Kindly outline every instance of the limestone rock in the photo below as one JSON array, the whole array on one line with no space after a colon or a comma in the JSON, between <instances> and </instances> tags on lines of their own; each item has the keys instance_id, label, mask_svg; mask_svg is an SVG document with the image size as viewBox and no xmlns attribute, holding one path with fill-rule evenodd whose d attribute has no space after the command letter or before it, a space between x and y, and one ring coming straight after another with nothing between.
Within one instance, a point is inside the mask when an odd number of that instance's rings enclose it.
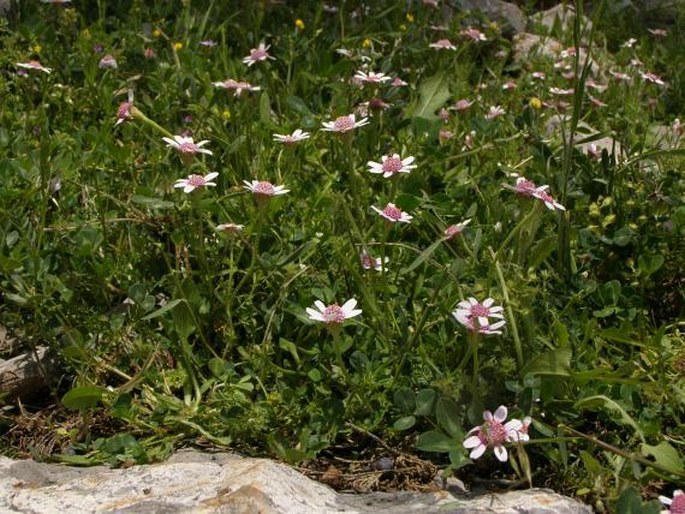
<instances>
[{"instance_id":1,"label":"limestone rock","mask_svg":"<svg viewBox=\"0 0 685 514\"><path fill-rule=\"evenodd\" d=\"M480 11L487 15L491 20L499 22L503 27L505 34L516 34L524 31L527 24L527 17L519 7L512 3L501 0L461 0L460 5L463 10Z\"/></svg>"},{"instance_id":2,"label":"limestone rock","mask_svg":"<svg viewBox=\"0 0 685 514\"><path fill-rule=\"evenodd\" d=\"M327 514L340 513L355 514L420 512L424 514L452 513L551 514L589 514L592 510L588 506L546 490L535 489L498 494L486 494L469 497L444 491L432 493L377 493L354 495L337 493L328 487L305 477L288 466L265 459L251 459L225 453L212 454L185 451L180 452L164 463L120 469L110 469L105 467L79 468L0 458L0 512L47 514L66 512L77 514L94 513L141 513L250 514Z\"/></svg>"},{"instance_id":3,"label":"limestone rock","mask_svg":"<svg viewBox=\"0 0 685 514\"><path fill-rule=\"evenodd\" d=\"M557 24L562 32L567 33L572 32L576 14L573 8L569 5L560 4L552 8L535 14L530 17L531 21L544 27L548 33L552 32ZM584 14L581 18L581 26L586 32L590 31L592 27L592 23Z\"/></svg>"}]
</instances>

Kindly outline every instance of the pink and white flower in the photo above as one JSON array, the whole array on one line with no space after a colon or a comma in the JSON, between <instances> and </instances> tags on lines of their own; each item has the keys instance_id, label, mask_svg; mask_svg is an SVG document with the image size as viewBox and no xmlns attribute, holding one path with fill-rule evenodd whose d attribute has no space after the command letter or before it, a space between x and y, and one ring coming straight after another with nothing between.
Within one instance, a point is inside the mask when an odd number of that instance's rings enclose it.
<instances>
[{"instance_id":1,"label":"pink and white flower","mask_svg":"<svg viewBox=\"0 0 685 514\"><path fill-rule=\"evenodd\" d=\"M413 163L415 159L412 155L402 160L399 154L383 155L381 162L369 161L367 163L370 173L380 174L382 173L384 178L389 178L401 173L410 173L411 170L418 167Z\"/></svg>"},{"instance_id":2,"label":"pink and white flower","mask_svg":"<svg viewBox=\"0 0 685 514\"><path fill-rule=\"evenodd\" d=\"M102 69L118 69L118 64L115 58L110 54L106 54L99 62L98 67Z\"/></svg>"},{"instance_id":3,"label":"pink and white flower","mask_svg":"<svg viewBox=\"0 0 685 514\"><path fill-rule=\"evenodd\" d=\"M250 54L242 60L243 63L248 65L248 67L258 62L268 60L266 59L276 60L267 52L271 45L266 45L261 41L257 48L250 49Z\"/></svg>"},{"instance_id":4,"label":"pink and white flower","mask_svg":"<svg viewBox=\"0 0 685 514\"><path fill-rule=\"evenodd\" d=\"M611 70L610 69L609 73L613 78L619 81L628 82L632 80L631 76L627 74L622 72L618 72Z\"/></svg>"},{"instance_id":5,"label":"pink and white flower","mask_svg":"<svg viewBox=\"0 0 685 514\"><path fill-rule=\"evenodd\" d=\"M477 29L469 27L469 28L465 29L460 32L460 35L469 38L474 41L477 42L487 41L487 37L484 33Z\"/></svg>"},{"instance_id":6,"label":"pink and white flower","mask_svg":"<svg viewBox=\"0 0 685 514\"><path fill-rule=\"evenodd\" d=\"M445 240L449 240L458 237L463 232L465 228L471 221L470 218L456 224L451 225L444 230L443 234Z\"/></svg>"},{"instance_id":7,"label":"pink and white flower","mask_svg":"<svg viewBox=\"0 0 685 514\"><path fill-rule=\"evenodd\" d=\"M258 86L252 86L249 82L243 81L237 81L233 79L229 79L222 81L212 82L212 85L218 88L230 90L234 91L234 96L239 97L243 91L253 92L262 89Z\"/></svg>"},{"instance_id":8,"label":"pink and white flower","mask_svg":"<svg viewBox=\"0 0 685 514\"><path fill-rule=\"evenodd\" d=\"M685 493L681 490L674 490L672 498L661 495L658 498L660 502L669 507L668 510L662 510L660 514L685 514Z\"/></svg>"},{"instance_id":9,"label":"pink and white flower","mask_svg":"<svg viewBox=\"0 0 685 514\"><path fill-rule=\"evenodd\" d=\"M665 37L668 35L668 31L663 29L654 29L648 28L647 31L653 35L657 37Z\"/></svg>"},{"instance_id":10,"label":"pink and white flower","mask_svg":"<svg viewBox=\"0 0 685 514\"><path fill-rule=\"evenodd\" d=\"M408 86L408 83L400 78L401 77L395 77L391 83L392 86L395 87L401 87Z\"/></svg>"},{"instance_id":11,"label":"pink and white flower","mask_svg":"<svg viewBox=\"0 0 685 514\"><path fill-rule=\"evenodd\" d=\"M286 194L291 191L287 189L286 190L284 185L274 186L271 182L254 180L250 181L243 180L244 188L250 191L258 198L262 198L262 199Z\"/></svg>"},{"instance_id":12,"label":"pink and white flower","mask_svg":"<svg viewBox=\"0 0 685 514\"><path fill-rule=\"evenodd\" d=\"M378 84L386 82L392 79L388 76L382 73L376 73L372 71L367 72L361 71L357 71L354 77L362 83L369 84Z\"/></svg>"},{"instance_id":13,"label":"pink and white flower","mask_svg":"<svg viewBox=\"0 0 685 514\"><path fill-rule=\"evenodd\" d=\"M202 147L210 141L208 140L203 140L196 143L194 142L192 137L187 137L179 135L174 135L173 139L168 137L161 137L166 142L168 146L172 147L183 155L193 155L197 153L201 153L209 155L213 155L211 151Z\"/></svg>"},{"instance_id":14,"label":"pink and white flower","mask_svg":"<svg viewBox=\"0 0 685 514\"><path fill-rule=\"evenodd\" d=\"M547 191L549 187L548 185L538 186L533 182L522 176L515 174L510 175L516 177L516 183L513 189L519 196L530 197L543 201L546 207L551 210L565 210L565 207L557 202Z\"/></svg>"},{"instance_id":15,"label":"pink and white flower","mask_svg":"<svg viewBox=\"0 0 685 514\"><path fill-rule=\"evenodd\" d=\"M484 423L472 429L467 434L467 438L463 441L464 448L471 449L470 458L476 459L482 456L488 448L492 448L498 460L505 463L508 457L508 452L504 445L510 442L519 440L518 432L522 427L522 422L517 419L513 419L504 424L508 413L506 406L501 406L495 411L494 416L488 409L483 413Z\"/></svg>"},{"instance_id":16,"label":"pink and white flower","mask_svg":"<svg viewBox=\"0 0 685 514\"><path fill-rule=\"evenodd\" d=\"M659 76L653 73L649 72L643 72L641 73L640 74L641 78L647 82L655 84L661 86L665 86L666 84Z\"/></svg>"},{"instance_id":17,"label":"pink and white flower","mask_svg":"<svg viewBox=\"0 0 685 514\"><path fill-rule=\"evenodd\" d=\"M449 39L441 39L433 43L429 44L429 47L441 50L451 50L456 51L457 47L452 44Z\"/></svg>"},{"instance_id":18,"label":"pink and white flower","mask_svg":"<svg viewBox=\"0 0 685 514\"><path fill-rule=\"evenodd\" d=\"M27 62L21 63L16 63L16 67L17 66L24 69L35 70L48 74L52 73L52 69L44 66L37 60L32 60Z\"/></svg>"},{"instance_id":19,"label":"pink and white flower","mask_svg":"<svg viewBox=\"0 0 685 514\"><path fill-rule=\"evenodd\" d=\"M506 112L503 108L498 105L496 106L491 106L488 111L488 113L484 116L489 120L493 120L505 114Z\"/></svg>"},{"instance_id":20,"label":"pink and white flower","mask_svg":"<svg viewBox=\"0 0 685 514\"><path fill-rule=\"evenodd\" d=\"M125 101L118 106L117 113L117 121L115 122L115 126L127 121L133 119L133 115L132 115L131 111L133 107L133 101Z\"/></svg>"},{"instance_id":21,"label":"pink and white flower","mask_svg":"<svg viewBox=\"0 0 685 514\"><path fill-rule=\"evenodd\" d=\"M479 327L490 326L491 321L490 318L495 318L497 323L504 318L502 306L494 305L494 299L488 298L481 303L475 297L471 297L462 301L457 304L457 308L452 314L460 323L470 329L473 329L476 321Z\"/></svg>"},{"instance_id":22,"label":"pink and white flower","mask_svg":"<svg viewBox=\"0 0 685 514\"><path fill-rule=\"evenodd\" d=\"M457 111L464 111L470 108L474 101L470 101L466 99L459 99L451 108Z\"/></svg>"},{"instance_id":23,"label":"pink and white flower","mask_svg":"<svg viewBox=\"0 0 685 514\"><path fill-rule=\"evenodd\" d=\"M310 134L301 130L302 129L297 129L291 134L273 134L273 140L290 146L296 143L310 138Z\"/></svg>"},{"instance_id":24,"label":"pink and white flower","mask_svg":"<svg viewBox=\"0 0 685 514\"><path fill-rule=\"evenodd\" d=\"M215 227L216 232L222 232L226 234L236 234L240 232L244 229L244 224L226 223L224 224L220 224Z\"/></svg>"},{"instance_id":25,"label":"pink and white flower","mask_svg":"<svg viewBox=\"0 0 685 514\"><path fill-rule=\"evenodd\" d=\"M561 96L570 96L574 94L574 89L564 89L556 87L549 87L549 92L554 95Z\"/></svg>"},{"instance_id":26,"label":"pink and white flower","mask_svg":"<svg viewBox=\"0 0 685 514\"><path fill-rule=\"evenodd\" d=\"M341 307L337 304L332 304L327 306L319 300L314 301L315 308L307 307L306 311L312 321L317 321L325 323L328 325L340 325L346 320L357 316L361 314L363 310L355 309L357 303L356 299L353 298L345 302Z\"/></svg>"},{"instance_id":27,"label":"pink and white flower","mask_svg":"<svg viewBox=\"0 0 685 514\"><path fill-rule=\"evenodd\" d=\"M185 179L178 179L174 185L175 188L183 188L183 193L189 193L197 189L211 186L214 187L218 184L211 181L218 176L219 172L211 172L204 176L195 174L191 174Z\"/></svg>"},{"instance_id":28,"label":"pink and white flower","mask_svg":"<svg viewBox=\"0 0 685 514\"><path fill-rule=\"evenodd\" d=\"M388 256L383 259L379 258L381 257L375 258L367 253L365 249L360 254L360 259L363 269L368 270L373 269L377 271L382 271L384 268L384 264L388 264L389 260Z\"/></svg>"},{"instance_id":29,"label":"pink and white flower","mask_svg":"<svg viewBox=\"0 0 685 514\"><path fill-rule=\"evenodd\" d=\"M332 121L324 122L322 130L332 132L345 133L368 124L368 118L364 117L357 121L354 113L349 115L341 116Z\"/></svg>"},{"instance_id":30,"label":"pink and white flower","mask_svg":"<svg viewBox=\"0 0 685 514\"><path fill-rule=\"evenodd\" d=\"M374 206L370 207L380 215L390 222L393 223L399 222L400 223L409 223L414 217L398 208L393 203L389 203L382 210Z\"/></svg>"}]
</instances>

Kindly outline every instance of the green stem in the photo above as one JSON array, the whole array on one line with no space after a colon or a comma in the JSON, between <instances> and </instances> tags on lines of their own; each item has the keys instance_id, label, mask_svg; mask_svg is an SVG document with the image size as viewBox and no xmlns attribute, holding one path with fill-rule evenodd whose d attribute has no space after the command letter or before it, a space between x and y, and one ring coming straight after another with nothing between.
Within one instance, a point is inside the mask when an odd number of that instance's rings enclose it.
<instances>
[{"instance_id":1,"label":"green stem","mask_svg":"<svg viewBox=\"0 0 685 514\"><path fill-rule=\"evenodd\" d=\"M490 247L490 252L494 261L497 274L501 289L502 289L508 320L511 327L512 333L514 340L517 359L520 368L522 368L524 364L521 342L516 322L508 293L508 289L503 274L501 267L493 250Z\"/></svg>"}]
</instances>

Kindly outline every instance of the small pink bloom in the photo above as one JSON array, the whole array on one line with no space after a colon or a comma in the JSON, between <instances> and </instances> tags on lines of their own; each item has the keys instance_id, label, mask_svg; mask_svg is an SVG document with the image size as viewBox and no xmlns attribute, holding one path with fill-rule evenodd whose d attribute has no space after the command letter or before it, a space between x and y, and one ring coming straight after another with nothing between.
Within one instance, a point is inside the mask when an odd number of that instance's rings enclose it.
<instances>
[{"instance_id":1,"label":"small pink bloom","mask_svg":"<svg viewBox=\"0 0 685 514\"><path fill-rule=\"evenodd\" d=\"M451 131L447 129L443 128L441 128L438 134L438 138L440 143L444 143L454 137L454 133Z\"/></svg>"},{"instance_id":2,"label":"small pink bloom","mask_svg":"<svg viewBox=\"0 0 685 514\"><path fill-rule=\"evenodd\" d=\"M310 138L310 134L301 130L302 129L297 129L291 134L284 134L286 135L278 134L273 134L273 140L290 146L296 143Z\"/></svg>"},{"instance_id":3,"label":"small pink bloom","mask_svg":"<svg viewBox=\"0 0 685 514\"><path fill-rule=\"evenodd\" d=\"M387 220L392 223L409 223L414 217L396 207L394 203L388 203L384 209L380 209L372 205L372 209Z\"/></svg>"},{"instance_id":4,"label":"small pink bloom","mask_svg":"<svg viewBox=\"0 0 685 514\"><path fill-rule=\"evenodd\" d=\"M466 99L459 99L452 107L453 109L457 111L464 111L470 108L474 101L469 101Z\"/></svg>"},{"instance_id":5,"label":"small pink bloom","mask_svg":"<svg viewBox=\"0 0 685 514\"><path fill-rule=\"evenodd\" d=\"M248 67L258 62L267 60L268 59L275 60L268 52L270 45L265 46L263 42L260 42L259 46L250 50L250 54L242 60L243 63L248 65Z\"/></svg>"},{"instance_id":6,"label":"small pink bloom","mask_svg":"<svg viewBox=\"0 0 685 514\"><path fill-rule=\"evenodd\" d=\"M647 31L649 32L653 35L657 37L665 37L668 35L668 31L663 29L654 29L648 28Z\"/></svg>"},{"instance_id":7,"label":"small pink bloom","mask_svg":"<svg viewBox=\"0 0 685 514\"><path fill-rule=\"evenodd\" d=\"M479 327L488 327L492 328L490 318L495 318L497 323L504 320L503 307L494 305L494 299L488 298L481 303L475 297L471 297L462 301L457 304L457 309L452 313L456 320L471 330L474 330L476 322ZM497 327L504 325L504 321Z\"/></svg>"},{"instance_id":8,"label":"small pink bloom","mask_svg":"<svg viewBox=\"0 0 685 514\"><path fill-rule=\"evenodd\" d=\"M490 107L488 113L484 116L489 120L493 120L505 114L506 112L505 110L498 105L496 106L492 106Z\"/></svg>"},{"instance_id":9,"label":"small pink bloom","mask_svg":"<svg viewBox=\"0 0 685 514\"><path fill-rule=\"evenodd\" d=\"M368 118L363 118L358 121L357 122L355 114L349 114L351 115L341 116L332 121L327 122L323 122L323 131L345 133L357 128L368 124Z\"/></svg>"},{"instance_id":10,"label":"small pink bloom","mask_svg":"<svg viewBox=\"0 0 685 514\"><path fill-rule=\"evenodd\" d=\"M574 94L574 90L572 89L564 89L555 87L551 87L550 89L549 87L549 92L554 95L563 96L570 96Z\"/></svg>"},{"instance_id":11,"label":"small pink bloom","mask_svg":"<svg viewBox=\"0 0 685 514\"><path fill-rule=\"evenodd\" d=\"M16 67L17 66L24 69L35 70L43 72L49 75L53 69L45 67L37 60L32 60L24 63L16 63Z\"/></svg>"},{"instance_id":12,"label":"small pink bloom","mask_svg":"<svg viewBox=\"0 0 685 514\"><path fill-rule=\"evenodd\" d=\"M228 79L224 81L212 82L214 86L222 89L233 90L235 97L239 97L243 91L253 92L262 89L258 86L252 86L249 82L241 81L237 81L233 79Z\"/></svg>"},{"instance_id":13,"label":"small pink bloom","mask_svg":"<svg viewBox=\"0 0 685 514\"><path fill-rule=\"evenodd\" d=\"M195 174L190 175L185 179L181 179L177 180L174 186L176 188L183 188L183 193L189 193L196 189L212 186L216 186L216 183L211 181L218 176L219 172L212 172L204 176Z\"/></svg>"},{"instance_id":14,"label":"small pink bloom","mask_svg":"<svg viewBox=\"0 0 685 514\"><path fill-rule=\"evenodd\" d=\"M390 77L382 73L376 73L372 71L368 72L361 71L357 71L354 77L362 83L378 84L383 83L390 80Z\"/></svg>"},{"instance_id":15,"label":"small pink bloom","mask_svg":"<svg viewBox=\"0 0 685 514\"><path fill-rule=\"evenodd\" d=\"M544 72L538 71L536 71L531 74L532 78L539 80L545 80L546 78L546 76Z\"/></svg>"},{"instance_id":16,"label":"small pink bloom","mask_svg":"<svg viewBox=\"0 0 685 514\"><path fill-rule=\"evenodd\" d=\"M401 173L410 173L411 170L418 167L413 163L415 159L412 155L402 160L399 154L383 155L380 163L372 161L367 162L367 164L371 173L381 174L382 172L384 178L389 178Z\"/></svg>"},{"instance_id":17,"label":"small pink bloom","mask_svg":"<svg viewBox=\"0 0 685 514\"><path fill-rule=\"evenodd\" d=\"M593 96L588 94L588 97L590 101L594 106L599 107L605 107L609 104L607 104L601 100Z\"/></svg>"},{"instance_id":18,"label":"small pink bloom","mask_svg":"<svg viewBox=\"0 0 685 514\"><path fill-rule=\"evenodd\" d=\"M432 48L443 50L453 50L453 51L457 50L457 47L452 44L449 40L450 39L441 39L437 41L437 42L429 44L429 47Z\"/></svg>"},{"instance_id":19,"label":"small pink bloom","mask_svg":"<svg viewBox=\"0 0 685 514\"><path fill-rule=\"evenodd\" d=\"M174 135L173 139L168 137L161 137L167 144L169 146L174 148L183 155L193 155L197 153L203 153L208 155L212 155L212 151L202 148L201 147L210 141L205 140L195 143L192 137L187 137L179 135Z\"/></svg>"},{"instance_id":20,"label":"small pink bloom","mask_svg":"<svg viewBox=\"0 0 685 514\"><path fill-rule=\"evenodd\" d=\"M675 490L671 499L665 496L659 496L659 501L665 505L666 505L670 508L665 511L661 511L661 514L685 514L685 493L681 490Z\"/></svg>"},{"instance_id":21,"label":"small pink bloom","mask_svg":"<svg viewBox=\"0 0 685 514\"><path fill-rule=\"evenodd\" d=\"M236 234L240 232L244 229L244 225L240 224L230 223L222 224L216 226L215 230L218 232L222 232L226 234Z\"/></svg>"},{"instance_id":22,"label":"small pink bloom","mask_svg":"<svg viewBox=\"0 0 685 514\"><path fill-rule=\"evenodd\" d=\"M473 28L468 28L461 31L459 35L469 38L474 41L477 42L487 41L487 38L484 33L483 33L477 29Z\"/></svg>"},{"instance_id":23,"label":"small pink bloom","mask_svg":"<svg viewBox=\"0 0 685 514\"><path fill-rule=\"evenodd\" d=\"M133 106L133 102L128 101L121 103L118 108L117 113L117 121L115 122L115 126L120 124L133 118L131 113L131 109Z\"/></svg>"},{"instance_id":24,"label":"small pink bloom","mask_svg":"<svg viewBox=\"0 0 685 514\"><path fill-rule=\"evenodd\" d=\"M612 71L610 69L609 74L615 79L619 81L629 82L632 80L630 76L631 75L629 75L625 73Z\"/></svg>"},{"instance_id":25,"label":"small pink bloom","mask_svg":"<svg viewBox=\"0 0 685 514\"><path fill-rule=\"evenodd\" d=\"M462 233L465 228L472 220L469 218L459 223L451 225L445 229L443 233L445 240L449 240L458 237Z\"/></svg>"},{"instance_id":26,"label":"small pink bloom","mask_svg":"<svg viewBox=\"0 0 685 514\"><path fill-rule=\"evenodd\" d=\"M144 50L144 57L149 60L156 58L156 51L151 47L146 47Z\"/></svg>"},{"instance_id":27,"label":"small pink bloom","mask_svg":"<svg viewBox=\"0 0 685 514\"><path fill-rule=\"evenodd\" d=\"M397 87L403 87L408 85L408 83L403 80L399 77L395 77L391 83L392 86Z\"/></svg>"},{"instance_id":28,"label":"small pink bloom","mask_svg":"<svg viewBox=\"0 0 685 514\"><path fill-rule=\"evenodd\" d=\"M390 258L386 257L382 260L379 256L379 258L375 258L370 255L364 250L360 253L360 258L363 269L368 270L373 269L377 271L380 271L384 269L384 264L388 264Z\"/></svg>"},{"instance_id":29,"label":"small pink bloom","mask_svg":"<svg viewBox=\"0 0 685 514\"><path fill-rule=\"evenodd\" d=\"M504 445L510 442L519 440L518 432L522 426L522 422L514 418L505 424L505 422L508 412L506 406L501 406L496 410L494 415L489 411L483 412L484 424L474 428L467 433L467 437L463 443L464 447L472 450L469 458L476 459L482 456L488 448L492 448L498 460L505 463L509 455Z\"/></svg>"},{"instance_id":30,"label":"small pink bloom","mask_svg":"<svg viewBox=\"0 0 685 514\"><path fill-rule=\"evenodd\" d=\"M262 199L286 194L291 191L286 189L284 185L274 186L271 182L254 180L250 181L243 180L245 189L250 191L258 198L262 198Z\"/></svg>"},{"instance_id":31,"label":"small pink bloom","mask_svg":"<svg viewBox=\"0 0 685 514\"><path fill-rule=\"evenodd\" d=\"M511 81L508 81L502 85L502 90L508 91L506 90L512 90L516 89L517 85L515 81L513 80L509 80Z\"/></svg>"},{"instance_id":32,"label":"small pink bloom","mask_svg":"<svg viewBox=\"0 0 685 514\"><path fill-rule=\"evenodd\" d=\"M358 316L363 312L359 309L355 309L357 303L356 299L352 298L346 302L341 306L334 304L327 306L317 299L314 303L315 308L307 307L306 311L312 321L317 321L325 323L329 325L341 325L347 319Z\"/></svg>"},{"instance_id":33,"label":"small pink bloom","mask_svg":"<svg viewBox=\"0 0 685 514\"><path fill-rule=\"evenodd\" d=\"M657 75L653 73L647 72L643 72L645 73L640 73L642 79L650 83L656 84L660 86L664 86L666 85L664 81Z\"/></svg>"},{"instance_id":34,"label":"small pink bloom","mask_svg":"<svg viewBox=\"0 0 685 514\"><path fill-rule=\"evenodd\" d=\"M107 54L100 60L98 66L102 69L118 69L118 64L115 58L111 54Z\"/></svg>"}]
</instances>

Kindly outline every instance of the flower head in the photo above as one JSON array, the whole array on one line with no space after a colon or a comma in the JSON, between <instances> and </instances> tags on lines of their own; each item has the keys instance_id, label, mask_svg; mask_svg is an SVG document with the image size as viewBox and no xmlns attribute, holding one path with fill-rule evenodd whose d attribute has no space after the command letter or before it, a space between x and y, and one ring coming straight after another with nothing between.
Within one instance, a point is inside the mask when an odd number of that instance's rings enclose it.
<instances>
[{"instance_id":1,"label":"flower head","mask_svg":"<svg viewBox=\"0 0 685 514\"><path fill-rule=\"evenodd\" d=\"M401 223L409 223L414 217L398 208L393 203L389 203L382 210L372 205L372 209L387 220L392 223L400 222Z\"/></svg>"},{"instance_id":2,"label":"flower head","mask_svg":"<svg viewBox=\"0 0 685 514\"><path fill-rule=\"evenodd\" d=\"M203 40L199 42L199 45L204 47L211 48L215 47L219 43L217 43L213 40Z\"/></svg>"},{"instance_id":3,"label":"flower head","mask_svg":"<svg viewBox=\"0 0 685 514\"><path fill-rule=\"evenodd\" d=\"M670 509L661 511L661 514L685 514L685 493L681 490L675 490L673 493L672 499L664 496L659 496L659 501L670 508Z\"/></svg>"},{"instance_id":4,"label":"flower head","mask_svg":"<svg viewBox=\"0 0 685 514\"><path fill-rule=\"evenodd\" d=\"M382 73L376 73L372 71L367 72L361 71L357 71L354 77L362 83L375 84L383 83L392 79L390 77Z\"/></svg>"},{"instance_id":5,"label":"flower head","mask_svg":"<svg viewBox=\"0 0 685 514\"><path fill-rule=\"evenodd\" d=\"M474 428L467 433L467 437L463 443L464 447L472 450L470 454L470 458L475 459L481 457L488 448L492 448L498 460L505 462L508 457L507 449L503 446L507 443L520 440L518 435L523 423L515 418L504 424L508 413L506 406L500 406L493 415L488 409L483 413L484 423Z\"/></svg>"},{"instance_id":6,"label":"flower head","mask_svg":"<svg viewBox=\"0 0 685 514\"><path fill-rule=\"evenodd\" d=\"M133 119L131 112L133 106L133 102L129 101L124 101L126 102L121 103L117 111L117 121L115 122L115 126L120 124L126 121Z\"/></svg>"},{"instance_id":7,"label":"flower head","mask_svg":"<svg viewBox=\"0 0 685 514\"><path fill-rule=\"evenodd\" d=\"M290 190L285 189L285 185L275 186L270 182L253 180L251 182L244 180L245 188L253 193L258 198L265 199L276 196L287 194Z\"/></svg>"},{"instance_id":8,"label":"flower head","mask_svg":"<svg viewBox=\"0 0 685 514\"><path fill-rule=\"evenodd\" d=\"M302 129L296 129L292 134L288 134L284 135L280 134L273 134L273 140L285 144L289 146L295 143L309 138L310 134L301 130Z\"/></svg>"},{"instance_id":9,"label":"flower head","mask_svg":"<svg viewBox=\"0 0 685 514\"><path fill-rule=\"evenodd\" d=\"M518 176L517 174L512 174L512 176L516 176L516 183L513 189L518 195L525 197L531 197L543 201L546 207L551 210L565 210L565 207L556 201L547 191L549 187L548 185L538 186L533 182L522 176Z\"/></svg>"},{"instance_id":10,"label":"flower head","mask_svg":"<svg viewBox=\"0 0 685 514\"><path fill-rule=\"evenodd\" d=\"M32 60L24 63L16 63L16 67L17 66L24 69L35 70L41 71L49 75L53 69L45 67L37 60Z\"/></svg>"},{"instance_id":11,"label":"flower head","mask_svg":"<svg viewBox=\"0 0 685 514\"><path fill-rule=\"evenodd\" d=\"M433 43L429 44L430 49L431 48L443 50L451 50L456 51L457 47L452 44L449 39L441 39Z\"/></svg>"},{"instance_id":12,"label":"flower head","mask_svg":"<svg viewBox=\"0 0 685 514\"><path fill-rule=\"evenodd\" d=\"M487 41L487 38L484 33L483 33L477 29L473 28L468 28L461 31L459 34L470 39L476 42Z\"/></svg>"},{"instance_id":13,"label":"flower head","mask_svg":"<svg viewBox=\"0 0 685 514\"><path fill-rule=\"evenodd\" d=\"M241 61L249 66L251 66L258 62L267 60L268 59L275 60L268 52L270 45L266 45L261 41L257 48L250 49L250 54Z\"/></svg>"},{"instance_id":14,"label":"flower head","mask_svg":"<svg viewBox=\"0 0 685 514\"><path fill-rule=\"evenodd\" d=\"M653 73L649 72L643 72L645 73L640 73L642 79L647 82L655 84L661 86L665 86L665 82L657 75Z\"/></svg>"},{"instance_id":15,"label":"flower head","mask_svg":"<svg viewBox=\"0 0 685 514\"><path fill-rule=\"evenodd\" d=\"M373 269L377 271L382 271L384 268L384 264L388 264L390 258L386 257L383 259L379 258L375 258L370 255L364 250L360 254L360 259L363 269L368 270Z\"/></svg>"},{"instance_id":16,"label":"flower head","mask_svg":"<svg viewBox=\"0 0 685 514\"><path fill-rule=\"evenodd\" d=\"M319 300L314 301L315 308L305 308L310 320L326 323L328 325L341 325L347 319L357 316L363 312L359 309L355 309L358 302L353 298L345 302L341 307L337 304L332 304L327 306Z\"/></svg>"},{"instance_id":17,"label":"flower head","mask_svg":"<svg viewBox=\"0 0 685 514\"><path fill-rule=\"evenodd\" d=\"M99 68L104 69L118 69L118 64L115 58L110 53L102 57L98 64Z\"/></svg>"},{"instance_id":18,"label":"flower head","mask_svg":"<svg viewBox=\"0 0 685 514\"><path fill-rule=\"evenodd\" d=\"M357 121L354 113L349 115L341 116L332 121L324 122L322 130L326 131L344 133L368 124L368 118L363 118Z\"/></svg>"},{"instance_id":19,"label":"flower head","mask_svg":"<svg viewBox=\"0 0 685 514\"><path fill-rule=\"evenodd\" d=\"M382 173L384 178L392 177L400 173L410 173L411 169L416 168L416 164L412 164L416 158L410 156L402 160L399 154L383 155L380 163L372 161L367 162L367 164L371 173L380 174Z\"/></svg>"},{"instance_id":20,"label":"flower head","mask_svg":"<svg viewBox=\"0 0 685 514\"><path fill-rule=\"evenodd\" d=\"M234 91L234 96L236 97L240 96L243 91L253 92L262 89L258 86L252 86L249 82L241 81L237 81L233 79L228 79L224 81L212 82L212 86L213 85L218 88L232 90Z\"/></svg>"},{"instance_id":21,"label":"flower head","mask_svg":"<svg viewBox=\"0 0 685 514\"><path fill-rule=\"evenodd\" d=\"M236 234L240 232L244 229L244 225L240 224L230 223L226 223L224 224L220 224L215 227L216 231L231 235Z\"/></svg>"},{"instance_id":22,"label":"flower head","mask_svg":"<svg viewBox=\"0 0 685 514\"><path fill-rule=\"evenodd\" d=\"M470 218L459 223L451 225L445 229L443 233L444 235L444 239L447 240L452 239L459 236L463 231L467 225L471 222Z\"/></svg>"},{"instance_id":23,"label":"flower head","mask_svg":"<svg viewBox=\"0 0 685 514\"><path fill-rule=\"evenodd\" d=\"M488 298L481 303L475 297L471 297L458 303L457 308L452 314L460 323L472 331L478 331L482 333L502 333L496 330L505 324L502 306L494 305L494 299ZM495 323L491 323L490 317L496 319ZM485 332L481 331L485 328Z\"/></svg>"},{"instance_id":24,"label":"flower head","mask_svg":"<svg viewBox=\"0 0 685 514\"><path fill-rule=\"evenodd\" d=\"M202 153L212 155L212 151L202 148L201 147L210 141L205 140L195 143L192 137L188 137L179 135L174 135L173 139L168 137L161 137L167 144L169 146L174 148L183 155L193 155L197 153Z\"/></svg>"},{"instance_id":25,"label":"flower head","mask_svg":"<svg viewBox=\"0 0 685 514\"><path fill-rule=\"evenodd\" d=\"M408 86L408 83L400 78L401 77L395 77L391 83L391 85L395 87L399 87Z\"/></svg>"},{"instance_id":26,"label":"flower head","mask_svg":"<svg viewBox=\"0 0 685 514\"><path fill-rule=\"evenodd\" d=\"M505 114L506 112L503 108L498 105L496 106L492 106L490 107L488 113L484 116L489 120L493 120Z\"/></svg>"},{"instance_id":27,"label":"flower head","mask_svg":"<svg viewBox=\"0 0 685 514\"><path fill-rule=\"evenodd\" d=\"M191 174L185 179L178 179L174 185L175 188L183 188L183 193L189 193L197 189L205 187L214 186L218 185L214 182L211 181L218 176L219 172L211 172L204 176L195 174Z\"/></svg>"}]
</instances>

